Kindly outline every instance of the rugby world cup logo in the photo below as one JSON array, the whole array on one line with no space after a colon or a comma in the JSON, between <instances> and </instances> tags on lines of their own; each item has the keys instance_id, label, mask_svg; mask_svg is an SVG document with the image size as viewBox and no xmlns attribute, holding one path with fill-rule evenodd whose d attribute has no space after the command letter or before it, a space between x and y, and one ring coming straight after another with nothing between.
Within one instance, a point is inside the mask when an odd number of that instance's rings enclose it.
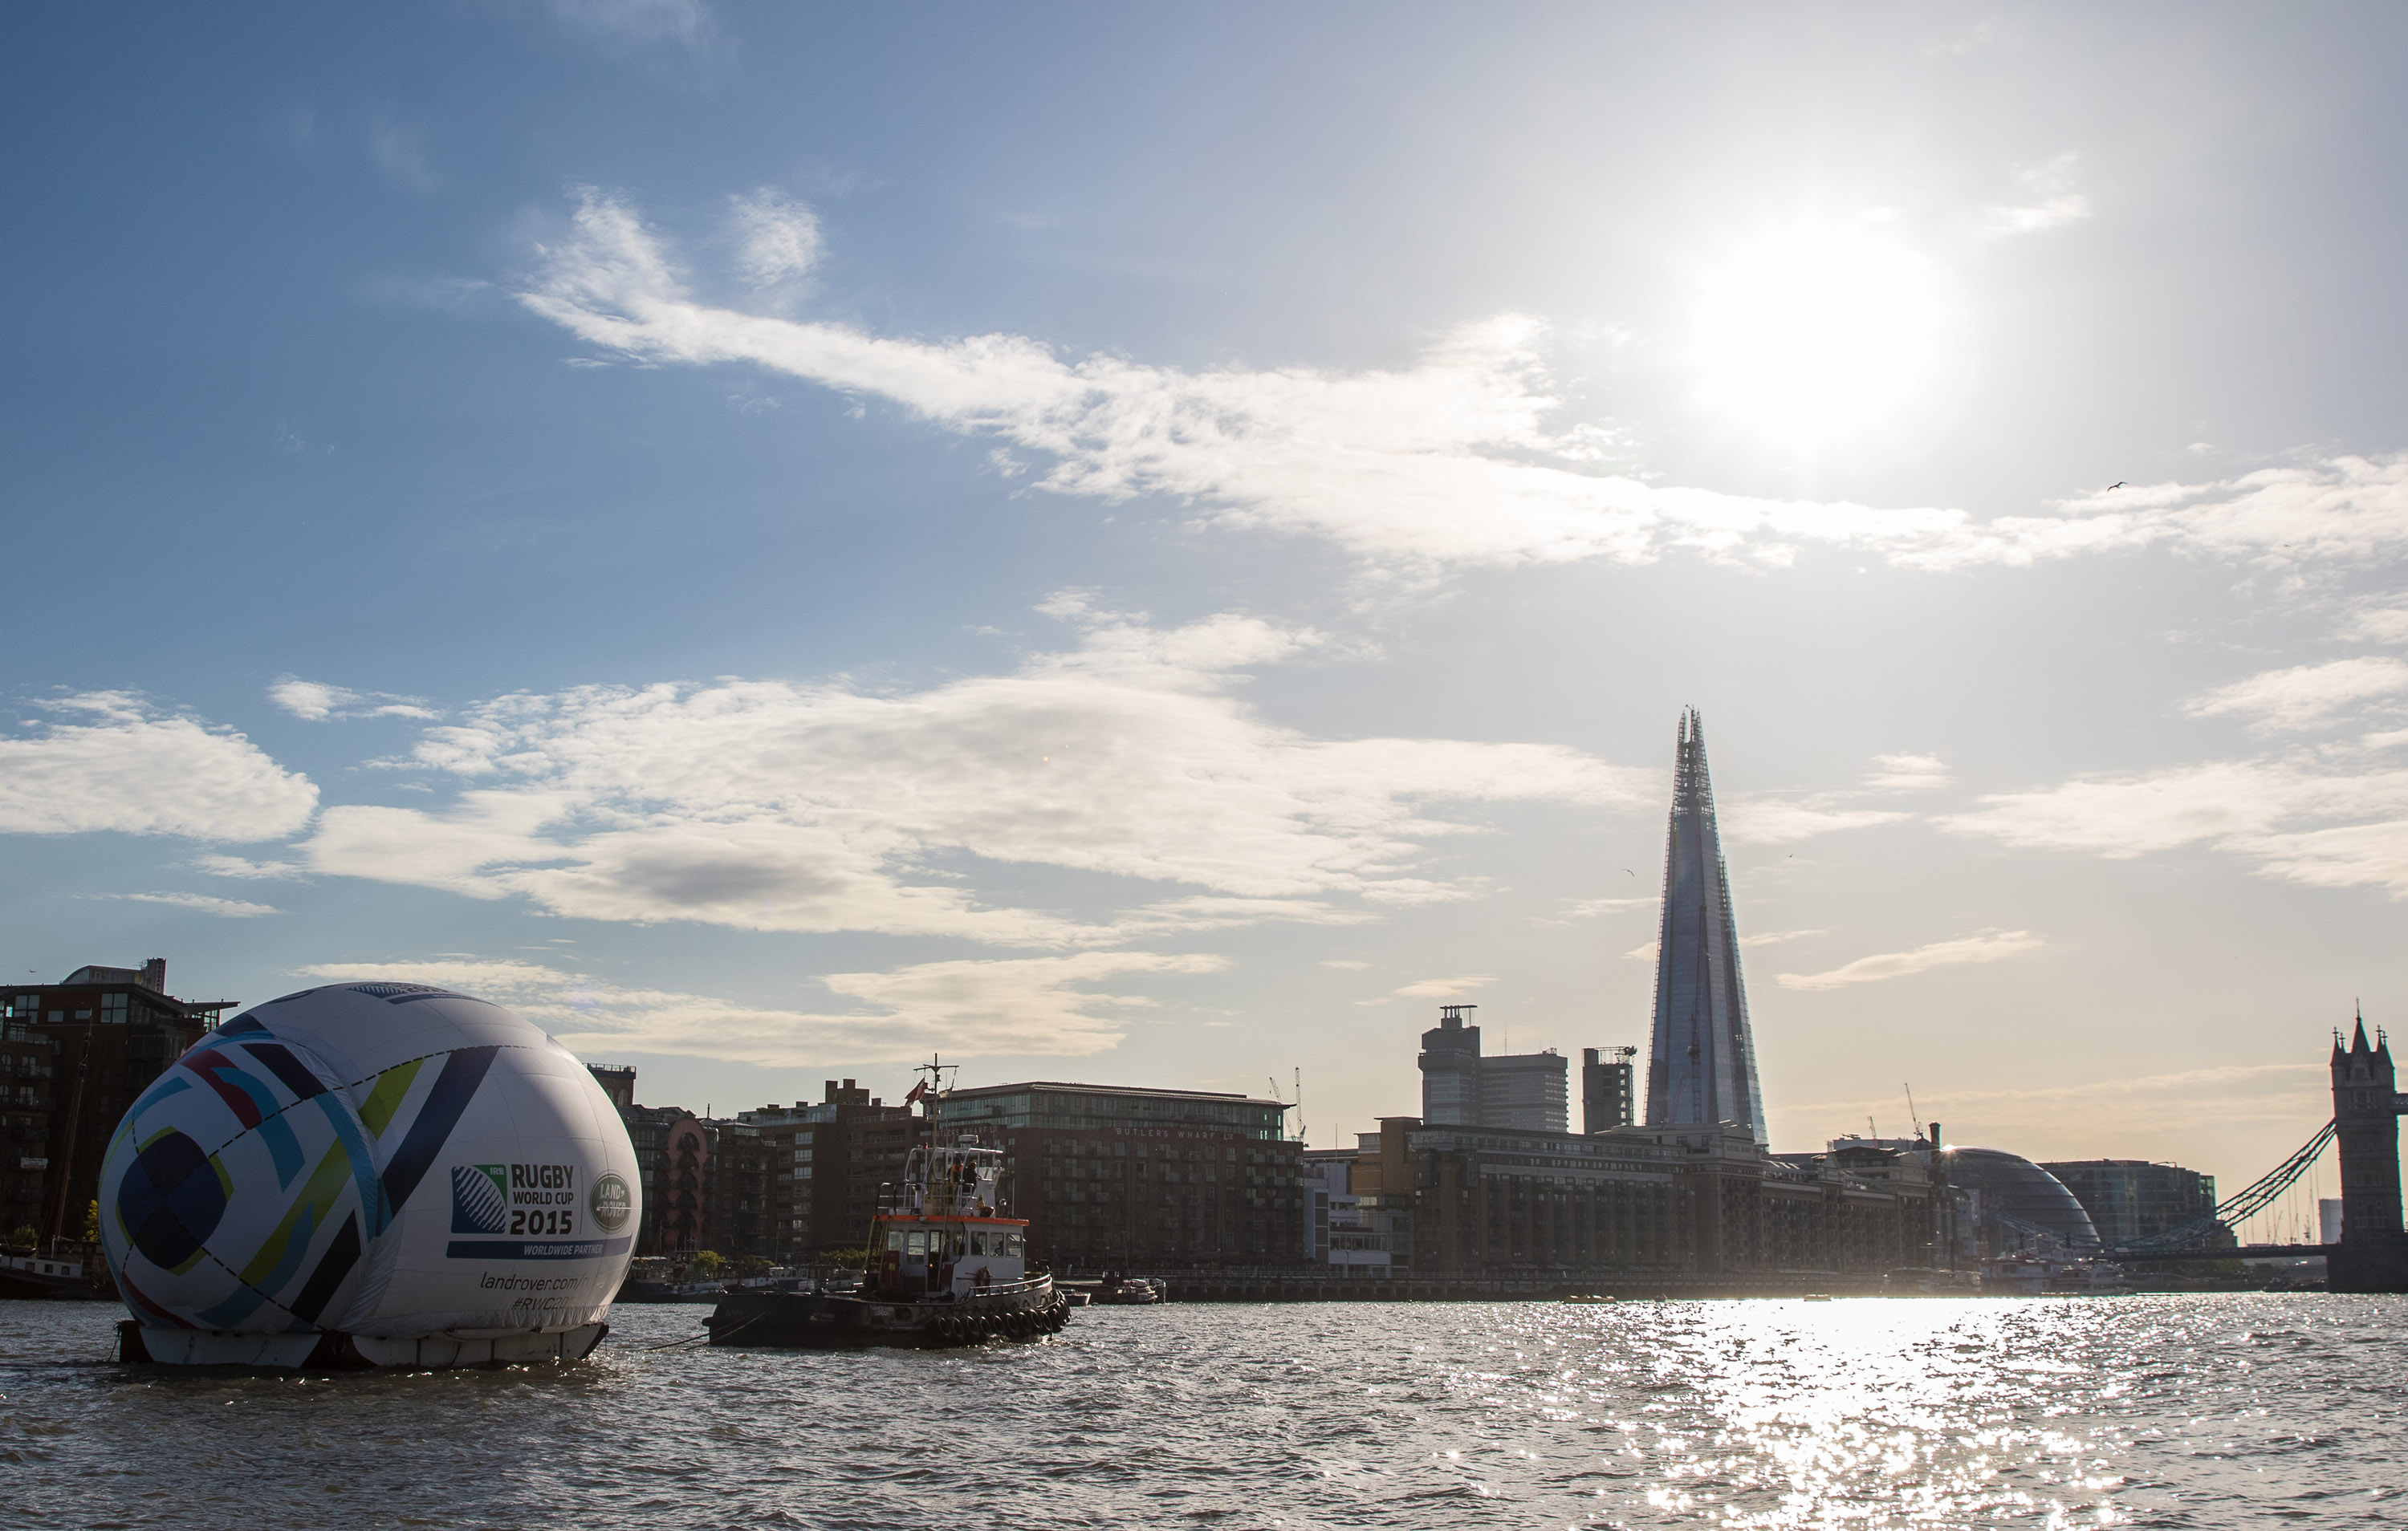
<instances>
[{"instance_id":1,"label":"rugby world cup logo","mask_svg":"<svg viewBox=\"0 0 2408 1531\"><path fill-rule=\"evenodd\" d=\"M503 1234L508 1222L508 1166L503 1165L472 1165L452 1166L452 1213L451 1232L457 1234Z\"/></svg>"}]
</instances>

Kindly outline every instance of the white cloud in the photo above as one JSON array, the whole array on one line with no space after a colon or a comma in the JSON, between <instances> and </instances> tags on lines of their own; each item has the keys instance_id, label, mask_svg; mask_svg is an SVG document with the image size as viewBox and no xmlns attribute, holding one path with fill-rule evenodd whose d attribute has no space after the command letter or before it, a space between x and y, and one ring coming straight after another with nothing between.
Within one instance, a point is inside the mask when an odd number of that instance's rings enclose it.
<instances>
[{"instance_id":1,"label":"white cloud","mask_svg":"<svg viewBox=\"0 0 2408 1531\"><path fill-rule=\"evenodd\" d=\"M282 912L272 906L200 894L178 893L134 893L86 895L93 898L158 904L226 918L251 918Z\"/></svg>"},{"instance_id":2,"label":"white cloud","mask_svg":"<svg viewBox=\"0 0 2408 1531\"><path fill-rule=\"evenodd\" d=\"M2367 604L2356 610L2344 630L2344 636L2367 641L2389 644L2408 643L2408 606Z\"/></svg>"},{"instance_id":3,"label":"white cloud","mask_svg":"<svg viewBox=\"0 0 2408 1531\"><path fill-rule=\"evenodd\" d=\"M1738 797L1724 800L1717 808L1717 821L1724 837L1737 844L1773 845L1794 843L1825 834L1901 822L1914 816L1904 812L1826 807L1826 797L1801 800Z\"/></svg>"},{"instance_id":4,"label":"white cloud","mask_svg":"<svg viewBox=\"0 0 2408 1531\"><path fill-rule=\"evenodd\" d=\"M546 248L520 302L591 345L655 364L752 365L898 406L947 431L997 440L1052 461L1038 484L1053 492L1115 499L1149 494L1197 505L1225 525L1321 537L1364 557L1409 568L1606 559L1642 563L1677 549L1781 565L1813 543L1858 550L1903 566L1941 570L2165 545L2278 564L2395 554L2408 545L2408 456L2338 458L2208 483L2137 487L2060 502L2059 514L1974 521L1961 509L1767 500L1596 472L1589 422L1553 423L1561 410L1542 365L1543 324L1512 314L1457 328L1407 369L1342 374L1304 367L1191 373L1102 354L1068 362L1038 340L1002 334L943 341L882 338L853 327L714 307L695 299L663 243L623 202L587 192L567 239Z\"/></svg>"},{"instance_id":5,"label":"white cloud","mask_svg":"<svg viewBox=\"0 0 2408 1531\"><path fill-rule=\"evenodd\" d=\"M1965 522L1893 554L1894 563L1941 570L1987 563L2021 565L2050 559L2163 545L2199 553L2253 560L2279 567L2322 559L2362 563L2398 556L2408 545L2408 453L2383 457L2344 456L2196 484L2129 485L2057 502L2062 514L2043 517L2004 517L1981 524Z\"/></svg>"},{"instance_id":6,"label":"white cloud","mask_svg":"<svg viewBox=\"0 0 2408 1531\"><path fill-rule=\"evenodd\" d=\"M1451 1000L1493 982L1494 977L1484 973L1460 976L1426 979L1397 988L1385 998L1362 1003L1383 1004L1395 997L1433 998L1442 1000Z\"/></svg>"},{"instance_id":7,"label":"white cloud","mask_svg":"<svg viewBox=\"0 0 2408 1531\"><path fill-rule=\"evenodd\" d=\"M1985 795L1981 811L1941 818L1937 823L1952 832L1984 835L2018 847L2088 851L2120 860L2195 843L2263 834L2287 815L2313 808L2314 782L2284 767L2264 763L2236 762L2169 768L2143 776L2078 778L2056 788Z\"/></svg>"},{"instance_id":8,"label":"white cloud","mask_svg":"<svg viewBox=\"0 0 2408 1531\"><path fill-rule=\"evenodd\" d=\"M2076 188L2073 176L2079 162L2079 154L2067 151L2040 165L2024 167L2017 174L2018 189L2025 200L2015 204L1987 207L1982 222L1985 232L1995 236L2043 232L2066 226L2088 217L2091 209L2087 199Z\"/></svg>"},{"instance_id":9,"label":"white cloud","mask_svg":"<svg viewBox=\"0 0 2408 1531\"><path fill-rule=\"evenodd\" d=\"M511 891L505 883L480 874L498 863L534 864L563 859L566 853L537 836L536 831L565 815L566 806L556 795L477 790L463 794L453 810L441 816L416 809L354 805L332 807L321 817L316 835L303 848L309 870L437 888L482 899L502 899Z\"/></svg>"},{"instance_id":10,"label":"white cloud","mask_svg":"<svg viewBox=\"0 0 2408 1531\"><path fill-rule=\"evenodd\" d=\"M165 713L130 693L98 692L46 702L46 709L92 721L43 723L28 737L0 737L0 833L55 834L111 831L238 842L284 837L304 828L316 806L317 789L305 776L286 771L239 734L179 714Z\"/></svg>"},{"instance_id":11,"label":"white cloud","mask_svg":"<svg viewBox=\"0 0 2408 1531\"><path fill-rule=\"evenodd\" d=\"M1599 556L1639 562L1674 545L1784 556L1778 542L1942 533L1963 520L1956 511L1890 511L1747 499L1580 472L1573 465L1596 455L1592 430L1551 435L1542 422L1555 409L1539 359L1542 325L1514 315L1458 329L1408 370L1338 375L1307 368L1192 374L1101 355L1068 363L1028 337L985 335L944 343L881 338L844 325L787 320L708 306L693 298L662 244L624 204L588 193L570 239L549 249L522 302L592 344L657 363L752 365L899 405L948 430L997 438L1053 460L1044 488L1110 499L1148 493L1202 504L1228 524L1318 535L1372 557L1417 564L1549 562Z\"/></svg>"},{"instance_id":12,"label":"white cloud","mask_svg":"<svg viewBox=\"0 0 2408 1531\"><path fill-rule=\"evenodd\" d=\"M1323 966L1344 970L1367 970L1371 966L1370 963L1350 959L1325 959L1319 964Z\"/></svg>"},{"instance_id":13,"label":"white cloud","mask_svg":"<svg viewBox=\"0 0 2408 1531\"><path fill-rule=\"evenodd\" d=\"M295 880L308 876L307 868L292 862L258 862L232 855L212 854L196 857L187 864L191 868L209 875L244 880Z\"/></svg>"},{"instance_id":14,"label":"white cloud","mask_svg":"<svg viewBox=\"0 0 2408 1531\"><path fill-rule=\"evenodd\" d=\"M1641 945L1631 949L1624 953L1626 959L1652 963L1657 959L1660 944L1659 940L1651 940Z\"/></svg>"},{"instance_id":15,"label":"white cloud","mask_svg":"<svg viewBox=\"0 0 2408 1531\"><path fill-rule=\"evenodd\" d=\"M770 188L763 188L749 196L730 197L731 213L738 237L737 268L747 283L755 290L772 287L806 275L816 263L823 249L817 218L807 205L787 198Z\"/></svg>"},{"instance_id":16,"label":"white cloud","mask_svg":"<svg viewBox=\"0 0 2408 1531\"><path fill-rule=\"evenodd\" d=\"M2241 715L2251 720L2252 726L2261 732L2295 731L2317 726L2336 712L2361 702L2408 690L2408 661L2388 657L2364 656L2268 672L2220 688L2186 705L2190 716Z\"/></svg>"},{"instance_id":17,"label":"white cloud","mask_svg":"<svg viewBox=\"0 0 2408 1531\"><path fill-rule=\"evenodd\" d=\"M1871 757L1877 770L1866 776L1865 784L1870 788L1897 791L1934 789L1951 784L1956 780L1941 757L1931 754L1885 754Z\"/></svg>"},{"instance_id":18,"label":"white cloud","mask_svg":"<svg viewBox=\"0 0 2408 1531\"><path fill-rule=\"evenodd\" d=\"M959 680L919 693L875 695L840 683L736 680L507 696L468 710L460 723L424 730L417 762L473 786L444 812L366 806L329 808L306 851L312 870L439 887L484 898L523 895L559 914L618 921L698 920L750 929L877 931L1055 946L1108 944L1166 929L1205 929L1273 918L1337 925L1369 918L1349 901L1406 905L1477 895L1480 883L1419 871L1423 842L1476 827L1431 815L1439 802L1532 800L1625 806L1652 801L1655 778L1555 746L1401 739L1318 740L1264 721L1229 695L1243 669L1314 649L1319 636L1226 614L1168 630L1068 597L1050 605L1087 629L1075 651L1031 656L1014 675ZM964 857L1197 888L1201 893L1151 900L1105 924L985 903L963 884Z\"/></svg>"},{"instance_id":19,"label":"white cloud","mask_svg":"<svg viewBox=\"0 0 2408 1531\"><path fill-rule=\"evenodd\" d=\"M2013 931L1929 944L1908 952L1870 955L1821 974L1779 974L1775 980L1782 988L1803 991L1825 991L1911 975L1942 966L1991 962L2039 948L2045 943L2027 931Z\"/></svg>"},{"instance_id":20,"label":"white cloud","mask_svg":"<svg viewBox=\"0 0 2408 1531\"><path fill-rule=\"evenodd\" d=\"M431 720L438 715L424 705L424 699L380 693L363 693L285 675L268 687L268 697L278 707L295 717L308 721L377 716L392 716Z\"/></svg>"},{"instance_id":21,"label":"white cloud","mask_svg":"<svg viewBox=\"0 0 2408 1531\"><path fill-rule=\"evenodd\" d=\"M834 994L859 1003L844 1010L809 1011L740 1005L712 996L627 987L526 961L438 959L424 962L327 964L299 970L321 980L408 980L443 985L505 1004L552 1032L564 1045L595 1057L638 1053L709 1058L776 1067L918 1059L933 1049L962 1056L1088 1055L1111 1049L1126 1032L1126 1013L1154 1007L1145 996L1096 993L1089 985L1131 974L1208 974L1226 966L1217 955L1091 952L1027 958L932 962L882 973L832 973L816 980Z\"/></svg>"},{"instance_id":22,"label":"white cloud","mask_svg":"<svg viewBox=\"0 0 2408 1531\"><path fill-rule=\"evenodd\" d=\"M2262 873L2317 887L2379 887L2396 897L2408 897L2408 770L2391 768L2344 775L2301 760L2259 760L2180 766L2139 776L2080 778L2050 790L1985 796L1982 810L1939 821L1951 832L1986 836L2018 847L2082 851L2119 859L2200 843L2254 862Z\"/></svg>"},{"instance_id":23,"label":"white cloud","mask_svg":"<svg viewBox=\"0 0 2408 1531\"><path fill-rule=\"evenodd\" d=\"M1650 894L1642 896L1606 897L1570 902L1565 912L1567 919L1586 918L1641 908L1655 908L1659 902L1658 895Z\"/></svg>"},{"instance_id":24,"label":"white cloud","mask_svg":"<svg viewBox=\"0 0 2408 1531\"><path fill-rule=\"evenodd\" d=\"M2264 873L2307 885L2329 887L2380 887L2396 898L2408 897L2408 815L2370 823L2282 832L2237 839L2224 847L2255 859ZM2395 813L2408 808L2408 802L2394 803ZM2407 784L2392 780L2395 789Z\"/></svg>"}]
</instances>

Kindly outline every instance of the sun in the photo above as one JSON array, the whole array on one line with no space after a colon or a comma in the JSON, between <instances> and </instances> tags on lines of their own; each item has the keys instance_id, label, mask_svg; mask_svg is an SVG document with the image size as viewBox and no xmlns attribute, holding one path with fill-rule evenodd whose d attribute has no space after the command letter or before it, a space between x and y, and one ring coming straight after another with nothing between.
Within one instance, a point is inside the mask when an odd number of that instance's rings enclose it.
<instances>
[{"instance_id":1,"label":"sun","mask_svg":"<svg viewBox=\"0 0 2408 1531\"><path fill-rule=\"evenodd\" d=\"M1802 227L1762 237L1702 270L1697 285L1696 363L1706 404L1756 430L1803 444L1905 426L1928 398L1954 316L1951 295L1935 261L1873 229Z\"/></svg>"}]
</instances>

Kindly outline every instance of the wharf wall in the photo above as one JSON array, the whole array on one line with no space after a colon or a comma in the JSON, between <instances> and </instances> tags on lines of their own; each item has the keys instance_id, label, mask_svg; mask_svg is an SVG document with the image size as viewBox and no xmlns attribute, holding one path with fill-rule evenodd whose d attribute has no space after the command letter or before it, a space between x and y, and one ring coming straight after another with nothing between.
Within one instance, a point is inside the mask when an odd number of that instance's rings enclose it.
<instances>
[{"instance_id":1,"label":"wharf wall","mask_svg":"<svg viewBox=\"0 0 2408 1531\"><path fill-rule=\"evenodd\" d=\"M1383 1302L1554 1301L1575 1295L1600 1295L1624 1299L1881 1295L1882 1280L1827 1272L1697 1274L1606 1274L1579 1278L1456 1278L1345 1280L1312 1273L1256 1274L1200 1272L1187 1275L1156 1276L1168 1301L1243 1303L1379 1301Z\"/></svg>"}]
</instances>

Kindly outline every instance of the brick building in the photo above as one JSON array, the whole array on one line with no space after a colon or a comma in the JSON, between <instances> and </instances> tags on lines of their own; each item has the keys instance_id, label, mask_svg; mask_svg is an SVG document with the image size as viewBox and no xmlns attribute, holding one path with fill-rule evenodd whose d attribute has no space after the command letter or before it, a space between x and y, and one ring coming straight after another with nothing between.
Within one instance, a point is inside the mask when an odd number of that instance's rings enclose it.
<instances>
[{"instance_id":1,"label":"brick building","mask_svg":"<svg viewBox=\"0 0 2408 1531\"><path fill-rule=\"evenodd\" d=\"M1824 1273L1865 1276L1931 1263L1933 1197L1928 1173L1914 1153L1874 1147L1807 1155L1770 1155L1741 1123L1713 1128L1624 1128L1592 1136L1425 1126L1414 1118L1383 1119L1377 1152L1358 1156L1355 1190L1399 1200L1411 1183L1414 1273L1423 1276L1500 1276L1587 1273Z\"/></svg>"},{"instance_id":2,"label":"brick building","mask_svg":"<svg viewBox=\"0 0 2408 1531\"><path fill-rule=\"evenodd\" d=\"M950 1091L938 1109L938 1129L949 1138L965 1131L1006 1151L1006 1194L1014 1214L1032 1219L1031 1255L1061 1267L1298 1265L1308 1257L1300 1144L1284 1139L1283 1104L1233 1095L1046 1082ZM645 1206L638 1252L673 1256L708 1248L731 1258L761 1257L790 1266L864 1245L882 1189L901 1181L910 1150L927 1141L928 1118L906 1105L889 1105L850 1079L826 1081L822 1102L767 1106L706 1122L678 1109L634 1105L634 1069L593 1069L626 1121L643 1179Z\"/></svg>"},{"instance_id":3,"label":"brick building","mask_svg":"<svg viewBox=\"0 0 2408 1531\"><path fill-rule=\"evenodd\" d=\"M48 1213L46 1187L59 1043L55 1037L36 1033L31 1023L37 1007L30 1006L21 1015L13 999L0 1015L0 1242L35 1244L40 1238ZM30 1237L21 1240L19 1234L31 1229Z\"/></svg>"},{"instance_id":4,"label":"brick building","mask_svg":"<svg viewBox=\"0 0 2408 1531\"><path fill-rule=\"evenodd\" d=\"M1058 1270L1302 1265L1312 1257L1303 1228L1302 1145L1284 1137L1284 1104L1230 1094L1049 1082L953 1090L941 1102L939 1129L945 1136L972 1131L982 1144L1004 1148L1010 1210L1031 1220L1030 1254Z\"/></svg>"},{"instance_id":5,"label":"brick building","mask_svg":"<svg viewBox=\"0 0 2408 1531\"><path fill-rule=\"evenodd\" d=\"M788 1264L805 1262L837 1250L864 1248L881 1186L900 1180L910 1148L922 1140L920 1122L909 1106L886 1104L851 1079L824 1081L823 1102L767 1107L739 1114L738 1123L764 1142L764 1181L768 1219L758 1251Z\"/></svg>"},{"instance_id":6,"label":"brick building","mask_svg":"<svg viewBox=\"0 0 2408 1531\"><path fill-rule=\"evenodd\" d=\"M76 1237L83 1230L88 1209L98 1200L97 1181L108 1138L136 1096L217 1023L235 1000L185 1001L165 993L165 959L152 959L138 969L93 966L79 969L56 985L14 986L9 993L9 1024L57 1046L45 1152L43 1235Z\"/></svg>"},{"instance_id":7,"label":"brick building","mask_svg":"<svg viewBox=\"0 0 2408 1531\"><path fill-rule=\"evenodd\" d=\"M653 1108L632 1104L620 1108L635 1153L642 1189L642 1209L635 1250L638 1255L681 1254L706 1247L713 1174L711 1149L714 1134L691 1112L677 1107Z\"/></svg>"},{"instance_id":8,"label":"brick building","mask_svg":"<svg viewBox=\"0 0 2408 1531\"><path fill-rule=\"evenodd\" d=\"M762 1128L740 1120L711 1123L711 1176L702 1246L732 1258L775 1256L781 1252L774 1223L777 1209L772 1206L773 1155L782 1161L786 1152L782 1134L774 1144Z\"/></svg>"}]
</instances>

